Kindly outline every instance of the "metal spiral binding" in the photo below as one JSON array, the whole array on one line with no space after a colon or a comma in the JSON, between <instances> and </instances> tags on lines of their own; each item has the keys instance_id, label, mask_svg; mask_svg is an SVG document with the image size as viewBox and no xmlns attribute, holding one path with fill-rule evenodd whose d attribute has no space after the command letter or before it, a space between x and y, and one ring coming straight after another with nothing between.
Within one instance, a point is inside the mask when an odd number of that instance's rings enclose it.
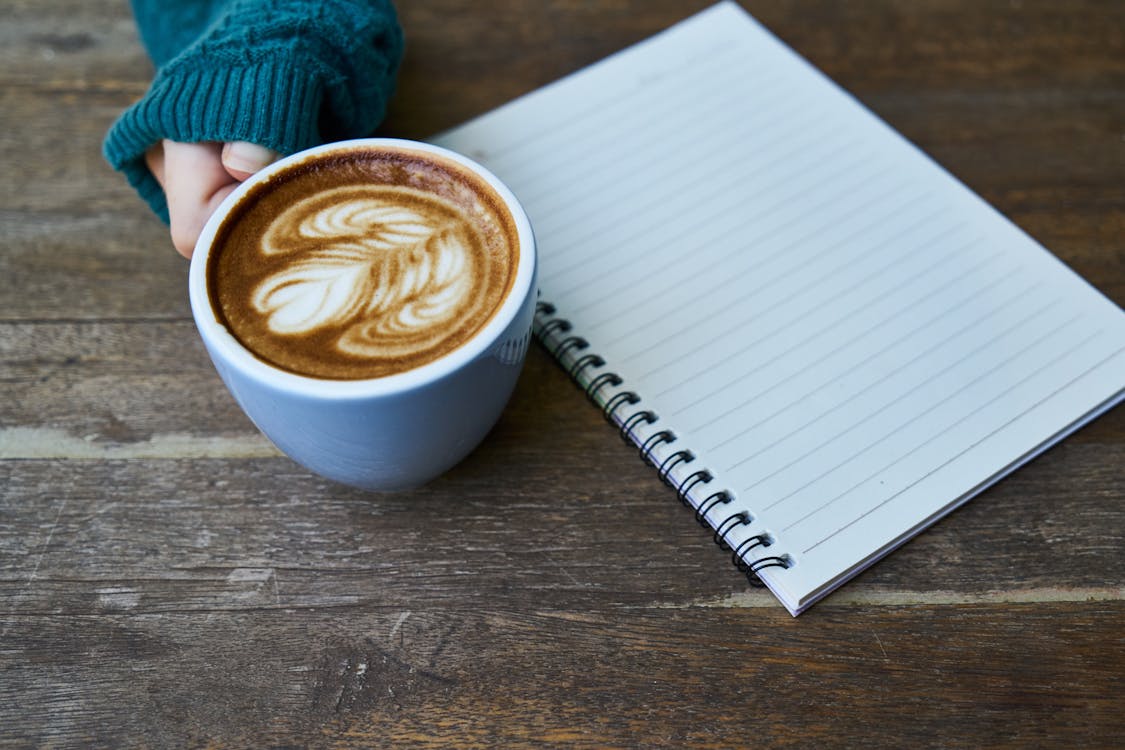
<instances>
[{"instance_id":1,"label":"metal spiral binding","mask_svg":"<svg viewBox=\"0 0 1125 750\"><path fill-rule=\"evenodd\" d=\"M607 385L615 387L620 385L624 382L616 373L606 372L599 375L592 379L585 390L587 398L596 404L596 397L599 390ZM600 362L594 363L594 367L599 367L604 365L604 361L599 357ZM596 355L587 355L590 356L598 356Z\"/></svg>"},{"instance_id":2,"label":"metal spiral binding","mask_svg":"<svg viewBox=\"0 0 1125 750\"><path fill-rule=\"evenodd\" d=\"M555 358L560 361L565 354L572 349L581 351L589 348L589 343L583 338L579 336L570 336L563 339L555 348L552 353Z\"/></svg>"},{"instance_id":3,"label":"metal spiral binding","mask_svg":"<svg viewBox=\"0 0 1125 750\"><path fill-rule=\"evenodd\" d=\"M726 550L732 549L730 544L725 540L728 533L739 525L749 525L753 520L751 516L748 512L743 510L730 515L715 528L713 540L721 549Z\"/></svg>"},{"instance_id":4,"label":"metal spiral binding","mask_svg":"<svg viewBox=\"0 0 1125 750\"><path fill-rule=\"evenodd\" d=\"M688 450L680 450L673 453L664 460L658 467L658 475L664 483L670 486L674 486L670 477L671 472L677 465L690 463L695 460L694 454ZM677 491L677 495L683 502L684 496L680 492L681 483L680 487L676 487Z\"/></svg>"},{"instance_id":5,"label":"metal spiral binding","mask_svg":"<svg viewBox=\"0 0 1125 750\"><path fill-rule=\"evenodd\" d=\"M659 419L652 410L643 410L634 413L628 417L621 423L620 434L621 438L627 443L631 441L636 442L633 438L633 430L642 423L653 424Z\"/></svg>"},{"instance_id":6,"label":"metal spiral binding","mask_svg":"<svg viewBox=\"0 0 1125 750\"><path fill-rule=\"evenodd\" d=\"M698 470L683 480L677 488L677 496L683 505L690 507L690 501L688 495L692 488L699 484L706 484L711 482L713 477L708 470ZM691 460L695 460L693 455Z\"/></svg>"},{"instance_id":7,"label":"metal spiral binding","mask_svg":"<svg viewBox=\"0 0 1125 750\"><path fill-rule=\"evenodd\" d=\"M725 490L721 490L712 494L699 505L696 511L695 516L696 521L702 526L706 528L709 524L706 519L710 511L718 504L728 504L733 500L733 496Z\"/></svg>"},{"instance_id":8,"label":"metal spiral binding","mask_svg":"<svg viewBox=\"0 0 1125 750\"><path fill-rule=\"evenodd\" d=\"M625 404L634 405L640 402L639 396L631 391L623 391L611 397L604 407L603 412L606 419L611 423L614 421L616 411L621 406Z\"/></svg>"},{"instance_id":9,"label":"metal spiral binding","mask_svg":"<svg viewBox=\"0 0 1125 750\"><path fill-rule=\"evenodd\" d=\"M568 371L571 378L577 381L582 371L588 367L593 367L595 368L604 366L605 362L603 358L596 354L587 354L576 359L575 362Z\"/></svg>"},{"instance_id":10,"label":"metal spiral binding","mask_svg":"<svg viewBox=\"0 0 1125 750\"><path fill-rule=\"evenodd\" d=\"M671 443L676 440L676 436L670 430L662 430L648 437L640 446L640 456L641 460L648 464L656 466L652 456L652 451L658 446L663 443Z\"/></svg>"},{"instance_id":11,"label":"metal spiral binding","mask_svg":"<svg viewBox=\"0 0 1125 750\"><path fill-rule=\"evenodd\" d=\"M786 569L790 568L793 564L792 560L787 556L783 555L781 556L771 556L758 559L749 564L746 572L751 585L758 587L765 586L761 581L749 578L750 573L755 575L764 568L775 567Z\"/></svg>"},{"instance_id":12,"label":"metal spiral binding","mask_svg":"<svg viewBox=\"0 0 1125 750\"><path fill-rule=\"evenodd\" d=\"M539 330L538 335L541 341L545 341L554 331L567 332L571 330L571 326L570 322L564 319L553 319L546 324Z\"/></svg>"},{"instance_id":13,"label":"metal spiral binding","mask_svg":"<svg viewBox=\"0 0 1125 750\"><path fill-rule=\"evenodd\" d=\"M747 538L732 550L732 563L740 569L744 569L747 565L742 556L750 550L758 546L765 547L771 546L773 542L771 537L767 534L759 534Z\"/></svg>"},{"instance_id":14,"label":"metal spiral binding","mask_svg":"<svg viewBox=\"0 0 1125 750\"><path fill-rule=\"evenodd\" d=\"M606 371L589 378L583 389L587 398L600 408L607 421L617 425L622 439L638 445L641 459L656 468L660 479L675 490L678 498L685 506L691 507L690 492L711 483L715 477L706 469L698 469L676 483L672 476L672 471L696 460L694 453L685 449L674 451L658 463L653 453L659 445L676 443L677 437L671 430L658 430L642 440L633 432L643 424L656 424L660 417L649 409L638 409L621 418L618 413L623 407L639 405L643 399L632 390L618 391L601 403L598 396L605 387L618 388L626 383L617 373ZM714 527L709 519L712 511L733 501L734 497L728 490L720 489L710 494L695 507L694 518L705 528L713 528L713 540L720 549L731 551L733 565L746 576L751 585L758 587L764 586L757 574L769 567L790 568L793 560L787 555L769 555L752 559L746 557L755 550L764 550L774 545L774 538L767 533L753 535L732 546L728 537L735 528L752 524L754 519L747 510L733 512ZM577 335L568 335L572 329L571 321L556 316L557 308L549 302L538 301L536 305L534 334L561 365L566 355L587 350L591 346L586 339ZM594 352L575 357L566 370L572 380L580 384L586 370L602 368L607 362ZM562 335L553 344L550 339Z\"/></svg>"}]
</instances>

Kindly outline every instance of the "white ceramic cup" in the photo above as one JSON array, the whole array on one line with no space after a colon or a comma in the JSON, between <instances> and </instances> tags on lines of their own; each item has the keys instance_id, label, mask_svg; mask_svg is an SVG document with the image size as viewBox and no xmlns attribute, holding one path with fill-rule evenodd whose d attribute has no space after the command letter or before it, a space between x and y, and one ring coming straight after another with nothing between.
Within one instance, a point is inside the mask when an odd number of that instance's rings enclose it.
<instances>
[{"instance_id":1,"label":"white ceramic cup","mask_svg":"<svg viewBox=\"0 0 1125 750\"><path fill-rule=\"evenodd\" d=\"M328 144L294 154L257 173L232 192L206 224L194 250L189 275L189 295L195 323L219 375L249 418L277 447L295 461L328 479L371 490L395 490L419 486L441 475L472 451L495 424L510 396L522 367L529 341L537 287L536 245L528 216L510 190L488 170L461 155L430 144L394 139L362 139ZM251 354L217 319L208 296L207 266L215 234L229 212L253 186L306 159L329 152L345 152L358 148L400 149L435 154L458 163L483 178L503 200L516 224L519 249L515 280L504 301L485 326L461 346L431 362L411 370L368 380L329 380L298 375L276 368Z\"/></svg>"}]
</instances>

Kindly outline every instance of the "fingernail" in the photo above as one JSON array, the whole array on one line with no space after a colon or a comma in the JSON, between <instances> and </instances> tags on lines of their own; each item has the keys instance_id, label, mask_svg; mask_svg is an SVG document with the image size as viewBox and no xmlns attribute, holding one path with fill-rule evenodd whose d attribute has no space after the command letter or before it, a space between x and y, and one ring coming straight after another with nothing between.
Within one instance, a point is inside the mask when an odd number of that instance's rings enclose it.
<instances>
[{"instance_id":1,"label":"fingernail","mask_svg":"<svg viewBox=\"0 0 1125 750\"><path fill-rule=\"evenodd\" d=\"M268 148L249 142L230 142L224 148L222 163L229 169L251 173L258 171L276 160L280 155Z\"/></svg>"}]
</instances>

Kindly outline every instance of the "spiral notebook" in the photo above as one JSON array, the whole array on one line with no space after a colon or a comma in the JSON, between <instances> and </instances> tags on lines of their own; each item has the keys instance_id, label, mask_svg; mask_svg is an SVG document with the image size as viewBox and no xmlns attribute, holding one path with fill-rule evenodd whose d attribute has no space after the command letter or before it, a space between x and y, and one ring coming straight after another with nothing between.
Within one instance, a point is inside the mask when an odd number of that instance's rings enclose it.
<instances>
[{"instance_id":1,"label":"spiral notebook","mask_svg":"<svg viewBox=\"0 0 1125 750\"><path fill-rule=\"evenodd\" d=\"M721 3L631 48L439 136L437 142L481 160L512 186L530 214L539 240L541 301L534 332L580 387L704 525L743 571L764 583L794 615L979 492L1121 400L1125 386L1125 314L761 26L735 3Z\"/></svg>"}]
</instances>

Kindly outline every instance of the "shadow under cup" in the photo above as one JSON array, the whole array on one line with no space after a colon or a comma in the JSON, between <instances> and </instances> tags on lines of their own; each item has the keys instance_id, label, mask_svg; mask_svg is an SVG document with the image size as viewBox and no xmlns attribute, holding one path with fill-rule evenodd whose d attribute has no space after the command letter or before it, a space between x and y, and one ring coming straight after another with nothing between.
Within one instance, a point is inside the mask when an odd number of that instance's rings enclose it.
<instances>
[{"instance_id":1,"label":"shadow under cup","mask_svg":"<svg viewBox=\"0 0 1125 750\"><path fill-rule=\"evenodd\" d=\"M393 139L364 139L324 145L287 157L251 177L227 198L204 227L192 257L188 292L196 325L219 375L248 417L280 449L298 463L329 479L366 489L393 490L420 486L448 470L475 448L497 421L516 384L530 339L537 277L536 247L529 219L512 192L486 169L463 156L431 144ZM215 263L231 227L245 212L247 202L269 194L274 184L311 165L347 164L352 155L365 160L384 152L389 158L428 159L474 176L510 219L517 246L503 299L486 313L449 314L449 326L475 314L482 318L449 349L433 358L381 376L339 377L298 373L253 352L239 339L241 328L213 303ZM269 304L291 300L303 279L280 277L260 283L252 302L276 315L277 325L291 331L308 321L320 322L328 308L313 306L296 314L282 305L270 310ZM388 235L386 231L365 245L351 235L335 249L321 250L317 240L325 221L302 226L302 236L312 236L307 252L328 254L328 263L352 261ZM378 290L367 300L340 303L340 295L325 285L325 298L335 300L337 310L374 309L393 294ZM239 247L238 254L261 252L263 265L273 261L269 255L307 250L275 249L267 236L260 247ZM379 220L379 209L343 221L345 235ZM445 290L457 288L456 263L427 264L428 274L440 265ZM360 337L360 346L379 347L379 335ZM357 338L349 328L348 341Z\"/></svg>"}]
</instances>

